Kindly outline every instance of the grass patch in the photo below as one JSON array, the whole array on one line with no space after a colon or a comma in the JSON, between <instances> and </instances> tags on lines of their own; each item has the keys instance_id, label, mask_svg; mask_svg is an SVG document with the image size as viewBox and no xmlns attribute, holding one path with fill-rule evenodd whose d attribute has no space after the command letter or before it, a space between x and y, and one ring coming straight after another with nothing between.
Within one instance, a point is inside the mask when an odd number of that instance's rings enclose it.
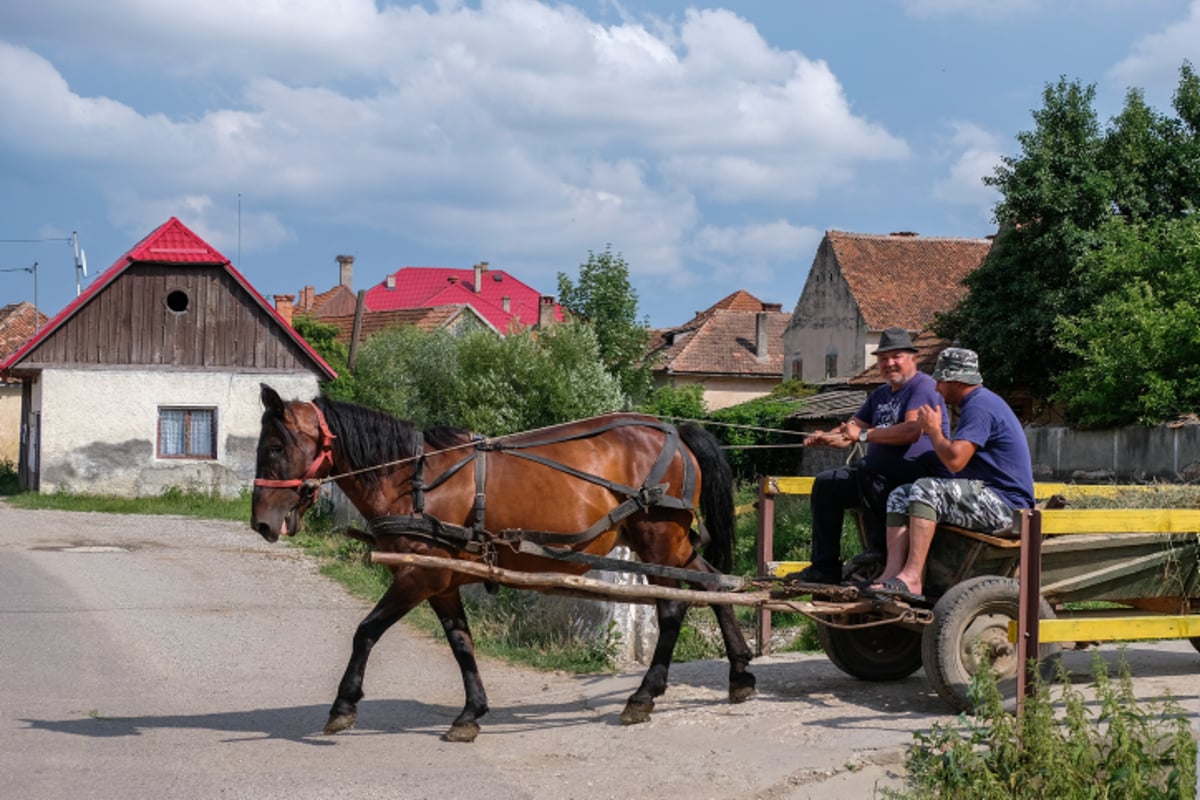
<instances>
[{"instance_id":1,"label":"grass patch","mask_svg":"<svg viewBox=\"0 0 1200 800\"><path fill-rule=\"evenodd\" d=\"M61 492L46 494L25 492L7 497L5 502L15 508L34 510L50 510L157 515L179 515L213 519L248 521L250 517L250 493L244 490L238 498L230 499L199 491L169 487L156 497L129 498Z\"/></svg>"},{"instance_id":2,"label":"grass patch","mask_svg":"<svg viewBox=\"0 0 1200 800\"><path fill-rule=\"evenodd\" d=\"M1122 655L1117 678L1111 678L1102 656L1093 655L1095 698L1088 702L1060 666L1059 687L1054 693L1039 680L1021 718L1004 711L994 672L989 666L976 672L971 689L981 706L975 717L960 716L956 725L935 725L930 732L917 732L905 762L911 776L906 791L885 791L885 796L897 800L946 800L970 797L976 800L1085 800L1127 798L1158 800L1195 798L1197 746L1184 711L1171 697L1140 705L1134 695L1129 668Z\"/></svg>"}]
</instances>

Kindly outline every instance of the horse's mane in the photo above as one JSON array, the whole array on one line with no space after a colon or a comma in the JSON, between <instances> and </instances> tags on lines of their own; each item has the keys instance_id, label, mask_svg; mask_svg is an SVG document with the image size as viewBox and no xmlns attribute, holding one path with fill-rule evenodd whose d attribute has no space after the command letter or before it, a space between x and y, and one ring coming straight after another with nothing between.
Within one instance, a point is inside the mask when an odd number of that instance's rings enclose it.
<instances>
[{"instance_id":1,"label":"horse's mane","mask_svg":"<svg viewBox=\"0 0 1200 800\"><path fill-rule=\"evenodd\" d=\"M399 418L382 411L350 403L332 400L323 396L314 399L314 403L324 414L331 431L337 438L337 447L351 470L363 470L414 457L423 444L426 452L461 444L470 440L470 433L461 429L440 426L423 431L413 422ZM365 471L362 477L369 481L379 480L382 471Z\"/></svg>"}]
</instances>

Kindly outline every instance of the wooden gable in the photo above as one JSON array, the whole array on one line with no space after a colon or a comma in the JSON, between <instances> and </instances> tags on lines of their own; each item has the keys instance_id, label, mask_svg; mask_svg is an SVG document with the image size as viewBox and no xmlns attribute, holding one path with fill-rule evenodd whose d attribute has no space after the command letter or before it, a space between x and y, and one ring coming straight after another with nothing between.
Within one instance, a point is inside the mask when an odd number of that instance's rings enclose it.
<instances>
[{"instance_id":1,"label":"wooden gable","mask_svg":"<svg viewBox=\"0 0 1200 800\"><path fill-rule=\"evenodd\" d=\"M90 287L2 366L16 374L51 367L168 367L195 370L262 372L312 372L325 379L336 374L274 311L227 260L173 217L122 257Z\"/></svg>"}]
</instances>

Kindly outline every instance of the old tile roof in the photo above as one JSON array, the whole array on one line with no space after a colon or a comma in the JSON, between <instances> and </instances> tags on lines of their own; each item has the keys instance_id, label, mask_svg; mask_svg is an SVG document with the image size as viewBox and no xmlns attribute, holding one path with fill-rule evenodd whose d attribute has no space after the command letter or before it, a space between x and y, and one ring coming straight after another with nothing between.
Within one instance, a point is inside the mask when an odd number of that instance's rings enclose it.
<instances>
[{"instance_id":1,"label":"old tile roof","mask_svg":"<svg viewBox=\"0 0 1200 800\"><path fill-rule=\"evenodd\" d=\"M863 390L834 389L805 398L799 408L786 417L791 420L826 420L830 419L845 420L858 411L868 396L868 392Z\"/></svg>"},{"instance_id":2,"label":"old tile roof","mask_svg":"<svg viewBox=\"0 0 1200 800\"><path fill-rule=\"evenodd\" d=\"M962 279L981 264L991 247L991 239L927 237L907 233L884 235L859 234L833 230L825 232L843 275L869 329L880 330L890 326L899 326L911 330L922 330L933 320L936 314L951 309L965 293Z\"/></svg>"},{"instance_id":3,"label":"old tile roof","mask_svg":"<svg viewBox=\"0 0 1200 800\"><path fill-rule=\"evenodd\" d=\"M449 325L465 314L472 314L470 307L463 305L445 305L428 308L394 309L383 311L366 311L363 315L359 338L361 342L382 331L406 325L414 325L423 331L429 332ZM325 316L320 318L320 323L334 325L339 329L336 340L348 346L350 342L353 329L354 313L347 315ZM473 315L483 325L489 324L481 317Z\"/></svg>"},{"instance_id":4,"label":"old tile roof","mask_svg":"<svg viewBox=\"0 0 1200 800\"><path fill-rule=\"evenodd\" d=\"M17 350L47 324L48 317L26 300L0 308L0 362Z\"/></svg>"},{"instance_id":5,"label":"old tile roof","mask_svg":"<svg viewBox=\"0 0 1200 800\"><path fill-rule=\"evenodd\" d=\"M654 361L654 371L672 374L729 375L773 377L782 380L783 358L783 334L791 315L781 311L779 304L764 303L749 293L739 290L722 299L681 326L655 331L649 355ZM757 314L760 310L768 313L767 339L767 356L761 360L756 356Z\"/></svg>"},{"instance_id":6,"label":"old tile roof","mask_svg":"<svg viewBox=\"0 0 1200 800\"><path fill-rule=\"evenodd\" d=\"M406 308L427 308L446 305L469 305L500 332L507 333L514 322L531 329L538 324L541 293L501 269L483 269L479 287L475 286L476 269L465 269L409 266L401 269L367 291L365 301L367 308L376 311ZM555 303L555 321L563 321L563 315L561 307ZM506 297L509 310L504 310Z\"/></svg>"},{"instance_id":7,"label":"old tile roof","mask_svg":"<svg viewBox=\"0 0 1200 800\"><path fill-rule=\"evenodd\" d=\"M338 285L327 291L314 296L310 307L303 309L296 308L296 313L305 314L323 320L328 317L351 315L355 313L357 298L354 292L342 284Z\"/></svg>"}]
</instances>

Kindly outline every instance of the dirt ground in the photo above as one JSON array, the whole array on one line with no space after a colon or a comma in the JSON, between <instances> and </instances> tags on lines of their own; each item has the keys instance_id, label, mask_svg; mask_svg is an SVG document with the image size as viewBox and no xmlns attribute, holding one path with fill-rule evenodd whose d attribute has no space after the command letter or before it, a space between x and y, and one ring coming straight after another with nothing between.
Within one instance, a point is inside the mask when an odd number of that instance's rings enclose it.
<instances>
[{"instance_id":1,"label":"dirt ground","mask_svg":"<svg viewBox=\"0 0 1200 800\"><path fill-rule=\"evenodd\" d=\"M357 624L368 607L319 574L314 564L292 547L265 544L244 525L183 519L17 511L0 503L0 671L23 679L0 682L0 767L12 796L322 798L652 798L656 800L870 798L903 783L903 757L915 731L954 719L920 673L894 683L867 683L845 676L821 654L779 654L756 659L759 694L740 706L726 703L726 664L720 660L677 664L650 723L620 726L618 714L642 675L639 667L613 675L580 676L536 672L488 659L480 665L492 708L474 744L449 744L439 739L463 704L461 682L447 646L400 624L373 651L356 728L331 738L320 734ZM1143 699L1172 692L1195 720L1200 712L1195 681L1200 655L1185 641L1130 646L1126 652ZM1069 653L1065 662L1085 685L1091 653ZM1118 649L1100 651L1115 666Z\"/></svg>"}]
</instances>

